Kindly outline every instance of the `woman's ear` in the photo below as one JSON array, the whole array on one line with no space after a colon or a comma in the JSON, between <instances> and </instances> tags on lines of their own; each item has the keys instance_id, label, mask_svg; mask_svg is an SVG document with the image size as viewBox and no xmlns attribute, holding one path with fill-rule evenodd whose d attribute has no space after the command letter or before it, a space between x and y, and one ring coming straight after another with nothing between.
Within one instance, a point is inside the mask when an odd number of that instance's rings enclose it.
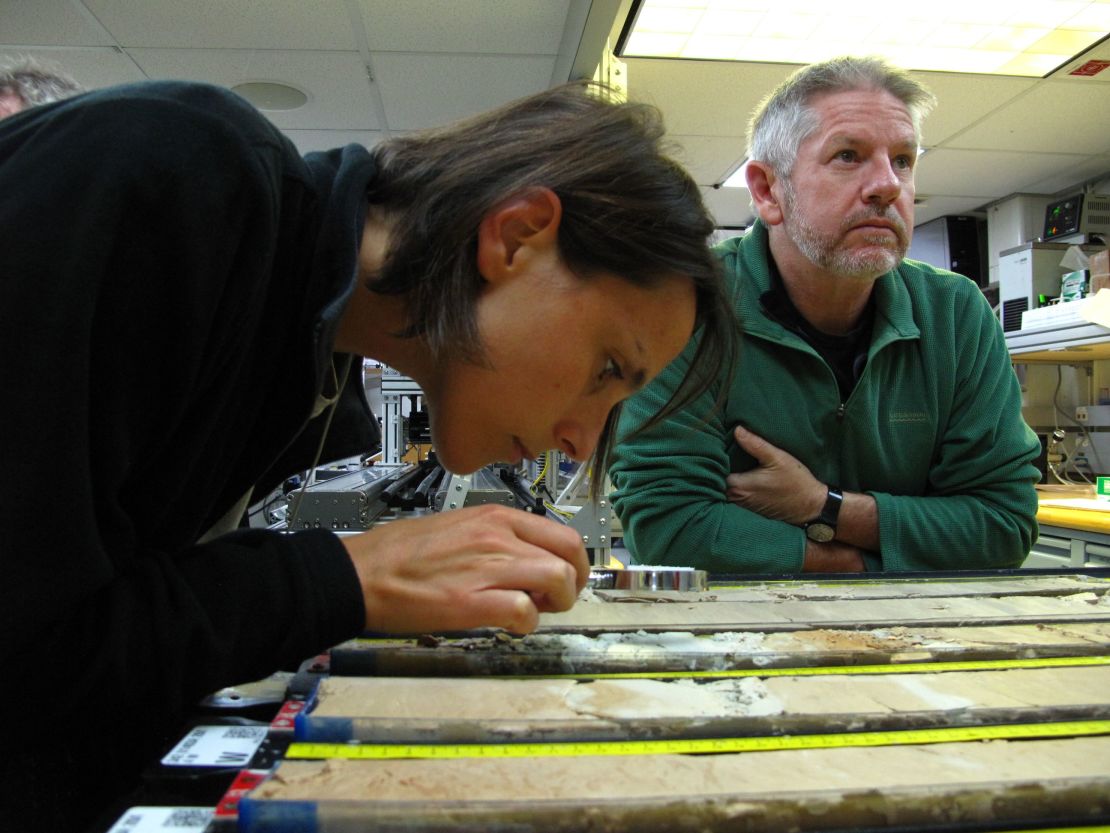
<instances>
[{"instance_id":1,"label":"woman's ear","mask_svg":"<svg viewBox=\"0 0 1110 833\"><path fill-rule=\"evenodd\" d=\"M772 226L780 224L783 220L782 209L774 187L777 183L777 176L768 164L752 160L747 163L745 174L752 201L757 213L765 225Z\"/></svg>"},{"instance_id":2,"label":"woman's ear","mask_svg":"<svg viewBox=\"0 0 1110 833\"><path fill-rule=\"evenodd\" d=\"M480 274L489 282L518 273L531 255L557 245L562 212L561 200L550 188L537 187L526 190L498 204L485 215L479 225L477 263Z\"/></svg>"}]
</instances>

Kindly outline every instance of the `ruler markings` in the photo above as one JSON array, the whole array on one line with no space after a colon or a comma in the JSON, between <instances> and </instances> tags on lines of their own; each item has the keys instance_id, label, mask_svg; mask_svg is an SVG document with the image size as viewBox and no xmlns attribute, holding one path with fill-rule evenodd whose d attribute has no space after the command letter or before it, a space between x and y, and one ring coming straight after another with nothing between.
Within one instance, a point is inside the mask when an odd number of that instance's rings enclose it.
<instances>
[{"instance_id":1,"label":"ruler markings","mask_svg":"<svg viewBox=\"0 0 1110 833\"><path fill-rule=\"evenodd\" d=\"M358 760L424 758L447 759L473 758L574 757L592 755L713 754L780 750L913 745L991 740L1015 740L1110 735L1110 720L1092 720L1037 723L818 734L696 739L592 741L454 744L354 744L297 742L290 745L285 757L301 759L345 758Z\"/></svg>"}]
</instances>

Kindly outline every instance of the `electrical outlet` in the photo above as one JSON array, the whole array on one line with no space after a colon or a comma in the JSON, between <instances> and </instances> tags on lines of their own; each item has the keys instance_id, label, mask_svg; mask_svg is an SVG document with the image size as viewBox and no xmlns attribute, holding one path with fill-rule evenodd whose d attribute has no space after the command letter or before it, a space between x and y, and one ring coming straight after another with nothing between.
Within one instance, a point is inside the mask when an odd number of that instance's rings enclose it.
<instances>
[{"instance_id":1,"label":"electrical outlet","mask_svg":"<svg viewBox=\"0 0 1110 833\"><path fill-rule=\"evenodd\" d=\"M1088 423L1088 412L1087 408L1082 406L1076 408L1075 414L1075 418L1077 422L1084 423Z\"/></svg>"}]
</instances>

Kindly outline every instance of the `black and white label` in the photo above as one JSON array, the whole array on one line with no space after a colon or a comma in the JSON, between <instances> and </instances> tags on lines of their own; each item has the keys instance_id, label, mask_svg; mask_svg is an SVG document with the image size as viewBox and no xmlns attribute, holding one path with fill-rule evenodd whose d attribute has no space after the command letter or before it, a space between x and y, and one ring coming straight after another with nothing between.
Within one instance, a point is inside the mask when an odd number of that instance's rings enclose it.
<instances>
[{"instance_id":1,"label":"black and white label","mask_svg":"<svg viewBox=\"0 0 1110 833\"><path fill-rule=\"evenodd\" d=\"M174 807L141 806L129 808L109 830L108 833L176 833L202 833L206 828L213 815L213 809L205 807Z\"/></svg>"},{"instance_id":2,"label":"black and white label","mask_svg":"<svg viewBox=\"0 0 1110 833\"><path fill-rule=\"evenodd\" d=\"M189 732L161 761L165 766L189 766L246 767L266 736L268 729L264 726L198 726Z\"/></svg>"}]
</instances>

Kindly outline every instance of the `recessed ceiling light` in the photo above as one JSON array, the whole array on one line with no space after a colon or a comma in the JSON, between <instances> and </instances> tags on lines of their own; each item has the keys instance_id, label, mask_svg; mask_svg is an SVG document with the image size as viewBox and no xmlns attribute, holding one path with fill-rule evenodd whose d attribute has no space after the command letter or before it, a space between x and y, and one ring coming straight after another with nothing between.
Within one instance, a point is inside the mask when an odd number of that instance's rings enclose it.
<instances>
[{"instance_id":1,"label":"recessed ceiling light","mask_svg":"<svg viewBox=\"0 0 1110 833\"><path fill-rule=\"evenodd\" d=\"M296 109L304 105L308 100L307 94L293 86L282 83L268 82L245 82L234 86L230 88L261 110L284 111Z\"/></svg>"},{"instance_id":2,"label":"recessed ceiling light","mask_svg":"<svg viewBox=\"0 0 1110 833\"><path fill-rule=\"evenodd\" d=\"M856 0L850 7L821 0L639 0L634 21L618 47L620 57L655 57L806 64L843 54L878 55L906 69L1044 77L1110 34L1110 0L975 0L932 0L927 4L892 4L887 0Z\"/></svg>"}]
</instances>

